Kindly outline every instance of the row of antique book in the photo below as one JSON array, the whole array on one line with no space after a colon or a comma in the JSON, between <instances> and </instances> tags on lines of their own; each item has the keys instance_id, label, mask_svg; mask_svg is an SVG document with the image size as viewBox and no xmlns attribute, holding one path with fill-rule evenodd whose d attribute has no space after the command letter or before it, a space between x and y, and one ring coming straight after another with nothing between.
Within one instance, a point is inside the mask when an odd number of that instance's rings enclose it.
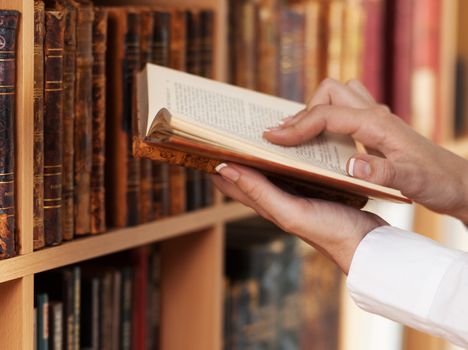
<instances>
[{"instance_id":1,"label":"row of antique book","mask_svg":"<svg viewBox=\"0 0 468 350\"><path fill-rule=\"evenodd\" d=\"M361 79L378 102L387 104L399 116L429 138L440 140L443 102L440 96L442 43L441 38L443 9L441 0L230 0L230 53L231 61L230 82L248 88L302 102L310 98L320 82L327 76L343 82L353 79ZM462 109L463 100L459 98L458 109ZM457 76L461 77L464 73L460 71Z\"/></svg>"},{"instance_id":2,"label":"row of antique book","mask_svg":"<svg viewBox=\"0 0 468 350\"><path fill-rule=\"evenodd\" d=\"M223 349L228 350L253 349L283 349L287 350L338 349L338 339L339 302L341 273L333 263L300 240L279 230L278 228L262 219L256 218L233 223L227 226L225 281L224 296L224 336Z\"/></svg>"},{"instance_id":3,"label":"row of antique book","mask_svg":"<svg viewBox=\"0 0 468 350\"><path fill-rule=\"evenodd\" d=\"M35 342L37 350L120 349L159 349L160 309L160 255L156 246L148 246L90 261L83 264L50 271L35 276Z\"/></svg>"},{"instance_id":4,"label":"row of antique book","mask_svg":"<svg viewBox=\"0 0 468 350\"><path fill-rule=\"evenodd\" d=\"M35 134L34 143L34 249L55 245L78 236L101 233L108 229L135 225L211 205L214 196L210 180L199 172L132 157L132 146L135 135L135 74L149 62L209 77L213 75L214 12L210 11L178 8L126 7L98 7L86 0L47 0L45 4L40 0L35 2L34 101Z\"/></svg>"}]
</instances>

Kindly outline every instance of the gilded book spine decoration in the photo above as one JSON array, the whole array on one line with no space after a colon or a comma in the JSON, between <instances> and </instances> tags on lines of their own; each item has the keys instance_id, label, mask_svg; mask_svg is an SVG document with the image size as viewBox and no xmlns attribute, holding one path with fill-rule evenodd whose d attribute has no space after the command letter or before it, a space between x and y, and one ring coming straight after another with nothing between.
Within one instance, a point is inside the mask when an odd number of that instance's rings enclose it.
<instances>
[{"instance_id":1,"label":"gilded book spine decoration","mask_svg":"<svg viewBox=\"0 0 468 350\"><path fill-rule=\"evenodd\" d=\"M2 126L0 129L0 140L1 144L0 151L0 259L7 258L15 255L15 200L14 191L15 165L14 161L15 151L15 123L16 83L16 42L18 23L20 14L16 11L10 10L2 10L0 13L0 122Z\"/></svg>"},{"instance_id":2,"label":"gilded book spine decoration","mask_svg":"<svg viewBox=\"0 0 468 350\"><path fill-rule=\"evenodd\" d=\"M93 122L92 126L93 132L93 150L92 165L91 188L91 234L101 233L106 230L105 213L105 192L104 177L105 155L105 127L106 81L105 71L106 65L107 19L107 11L103 8L95 8L95 15L93 25L93 84L92 88L93 98Z\"/></svg>"},{"instance_id":3,"label":"gilded book spine decoration","mask_svg":"<svg viewBox=\"0 0 468 350\"><path fill-rule=\"evenodd\" d=\"M84 0L78 2L76 34L76 73L75 96L75 121L74 125L75 129L74 151L75 195L74 193L75 205L75 235L81 235L90 233L90 186L92 155L92 68L93 61L92 50L92 29L94 13L92 3Z\"/></svg>"},{"instance_id":4,"label":"gilded book spine decoration","mask_svg":"<svg viewBox=\"0 0 468 350\"><path fill-rule=\"evenodd\" d=\"M63 64L64 42L64 20L65 16L63 11L51 11L47 10L45 13L46 24L45 45L45 86L44 103L45 107L44 120L44 129L46 132L44 139L44 217L45 239L46 245L53 245L62 242L62 191L63 135Z\"/></svg>"},{"instance_id":5,"label":"gilded book spine decoration","mask_svg":"<svg viewBox=\"0 0 468 350\"><path fill-rule=\"evenodd\" d=\"M65 22L64 43L63 93L64 97L63 112L63 173L62 180L63 214L62 218L63 222L63 239L68 240L72 239L74 235L74 124L75 114L74 110L75 102L75 82L76 38L76 10L69 1L64 3L66 10Z\"/></svg>"},{"instance_id":6,"label":"gilded book spine decoration","mask_svg":"<svg viewBox=\"0 0 468 350\"><path fill-rule=\"evenodd\" d=\"M44 135L43 127L44 105L44 40L45 26L44 19L45 13L44 2L40 0L36 0L34 4L34 166L34 179L33 212L33 246L35 250L44 247L45 243L44 236L44 210L43 206L44 190Z\"/></svg>"}]
</instances>

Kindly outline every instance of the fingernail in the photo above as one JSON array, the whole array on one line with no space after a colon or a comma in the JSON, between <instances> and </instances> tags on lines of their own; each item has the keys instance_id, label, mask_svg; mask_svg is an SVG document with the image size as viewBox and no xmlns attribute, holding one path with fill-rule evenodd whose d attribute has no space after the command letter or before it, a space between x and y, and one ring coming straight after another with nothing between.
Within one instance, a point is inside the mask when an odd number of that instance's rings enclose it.
<instances>
[{"instance_id":1,"label":"fingernail","mask_svg":"<svg viewBox=\"0 0 468 350\"><path fill-rule=\"evenodd\" d=\"M221 176L227 180L236 183L240 176L240 173L236 170L234 168L230 167L225 163L220 163L215 169Z\"/></svg>"},{"instance_id":2,"label":"fingernail","mask_svg":"<svg viewBox=\"0 0 468 350\"><path fill-rule=\"evenodd\" d=\"M352 158L349 162L348 171L349 175L353 177L362 178L366 178L370 176L371 172L371 167L369 163L365 161L360 159Z\"/></svg>"},{"instance_id":3,"label":"fingernail","mask_svg":"<svg viewBox=\"0 0 468 350\"><path fill-rule=\"evenodd\" d=\"M277 131L282 129L282 127L280 126L276 126L274 127L269 127L264 130L264 132L272 132Z\"/></svg>"}]
</instances>

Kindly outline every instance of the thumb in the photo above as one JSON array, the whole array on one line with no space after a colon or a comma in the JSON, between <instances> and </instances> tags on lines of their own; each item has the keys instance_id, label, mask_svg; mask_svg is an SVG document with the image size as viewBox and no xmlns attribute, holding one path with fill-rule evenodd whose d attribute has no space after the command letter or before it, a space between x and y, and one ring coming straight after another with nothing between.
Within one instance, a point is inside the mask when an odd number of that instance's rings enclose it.
<instances>
[{"instance_id":1,"label":"thumb","mask_svg":"<svg viewBox=\"0 0 468 350\"><path fill-rule=\"evenodd\" d=\"M397 188L397 181L396 181L398 173L397 169L394 164L388 159L366 154L357 154L348 160L347 167L348 174L353 177L365 180L370 182L388 187Z\"/></svg>"}]
</instances>

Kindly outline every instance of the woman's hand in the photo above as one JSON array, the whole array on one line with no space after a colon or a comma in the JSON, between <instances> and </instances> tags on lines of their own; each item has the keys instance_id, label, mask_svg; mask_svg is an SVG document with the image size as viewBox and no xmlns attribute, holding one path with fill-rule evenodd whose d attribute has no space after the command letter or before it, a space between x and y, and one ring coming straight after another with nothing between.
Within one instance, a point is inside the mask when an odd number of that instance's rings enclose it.
<instances>
[{"instance_id":1,"label":"woman's hand","mask_svg":"<svg viewBox=\"0 0 468 350\"><path fill-rule=\"evenodd\" d=\"M375 215L336 203L313 199L296 197L283 191L269 182L265 177L255 170L234 164L222 164L216 169L221 176L213 175L213 182L220 191L229 196L256 210L258 214L273 222L287 232L295 234L334 260L347 275L352 258L359 243L366 234L375 228L387 224Z\"/></svg>"},{"instance_id":2,"label":"woman's hand","mask_svg":"<svg viewBox=\"0 0 468 350\"><path fill-rule=\"evenodd\" d=\"M417 133L385 107L377 104L364 87L357 80L344 84L327 78L321 85L308 104L307 108L296 115L285 119L279 125L268 130L263 136L268 140L277 144L293 146L304 142L324 131L350 135L377 155L365 154L356 154L348 163L348 172L352 176L399 190L408 197L432 210L456 217L468 224L468 161L434 144Z\"/></svg>"}]
</instances>

